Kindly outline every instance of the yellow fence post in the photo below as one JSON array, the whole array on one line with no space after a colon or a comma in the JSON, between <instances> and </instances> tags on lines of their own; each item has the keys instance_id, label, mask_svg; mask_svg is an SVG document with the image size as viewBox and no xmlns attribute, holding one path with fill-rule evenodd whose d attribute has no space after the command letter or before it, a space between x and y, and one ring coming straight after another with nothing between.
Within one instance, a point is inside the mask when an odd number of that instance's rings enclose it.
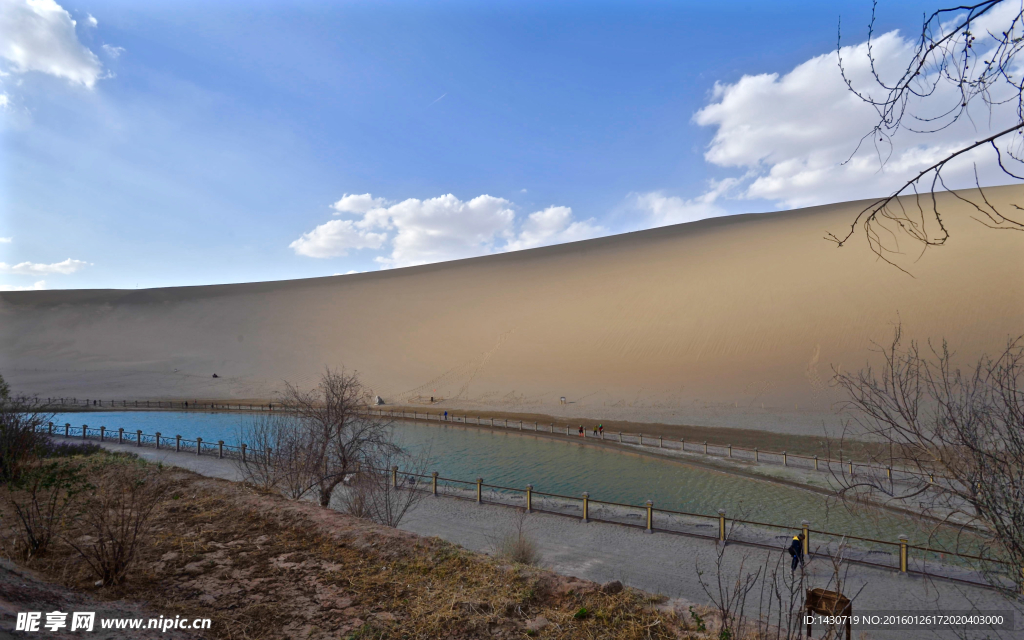
<instances>
[{"instance_id":1,"label":"yellow fence post","mask_svg":"<svg viewBox=\"0 0 1024 640\"><path fill-rule=\"evenodd\" d=\"M588 515L589 515L589 492L583 492L582 496L583 500L582 521L585 523L589 521Z\"/></svg>"},{"instance_id":2,"label":"yellow fence post","mask_svg":"<svg viewBox=\"0 0 1024 640\"><path fill-rule=\"evenodd\" d=\"M755 461L756 463L759 462L759 451L757 447L754 448L755 457Z\"/></svg>"},{"instance_id":3,"label":"yellow fence post","mask_svg":"<svg viewBox=\"0 0 1024 640\"><path fill-rule=\"evenodd\" d=\"M906 573L908 569L908 536L904 535L899 535L900 547L900 573Z\"/></svg>"},{"instance_id":4,"label":"yellow fence post","mask_svg":"<svg viewBox=\"0 0 1024 640\"><path fill-rule=\"evenodd\" d=\"M815 471L819 471L819 462L818 457L816 454L814 457L814 467Z\"/></svg>"},{"instance_id":5,"label":"yellow fence post","mask_svg":"<svg viewBox=\"0 0 1024 640\"><path fill-rule=\"evenodd\" d=\"M708 454L708 445L707 441L704 441L703 443L705 456L706 455Z\"/></svg>"},{"instance_id":6,"label":"yellow fence post","mask_svg":"<svg viewBox=\"0 0 1024 640\"><path fill-rule=\"evenodd\" d=\"M782 452L783 464L784 466L788 466L788 458L787 453L788 452L784 451Z\"/></svg>"},{"instance_id":7,"label":"yellow fence post","mask_svg":"<svg viewBox=\"0 0 1024 640\"><path fill-rule=\"evenodd\" d=\"M392 478L393 488L398 489L398 477L397 479L398 471L398 466L392 466L391 472Z\"/></svg>"},{"instance_id":8,"label":"yellow fence post","mask_svg":"<svg viewBox=\"0 0 1024 640\"><path fill-rule=\"evenodd\" d=\"M801 523L802 532L804 537L803 538L803 553L806 557L810 558L809 532L809 528L810 522L804 519Z\"/></svg>"},{"instance_id":9,"label":"yellow fence post","mask_svg":"<svg viewBox=\"0 0 1024 640\"><path fill-rule=\"evenodd\" d=\"M482 503L482 487L483 479L478 477L476 480L477 485L476 492L476 499L477 503Z\"/></svg>"},{"instance_id":10,"label":"yellow fence post","mask_svg":"<svg viewBox=\"0 0 1024 640\"><path fill-rule=\"evenodd\" d=\"M438 472L434 471L436 472L432 472L432 496L438 496L437 486L438 476Z\"/></svg>"},{"instance_id":11,"label":"yellow fence post","mask_svg":"<svg viewBox=\"0 0 1024 640\"><path fill-rule=\"evenodd\" d=\"M730 444L727 445L728 453L728 457L731 458L733 457L732 450L732 445Z\"/></svg>"},{"instance_id":12,"label":"yellow fence post","mask_svg":"<svg viewBox=\"0 0 1024 640\"><path fill-rule=\"evenodd\" d=\"M891 467L887 467L887 479L890 480L892 479L892 471Z\"/></svg>"},{"instance_id":13,"label":"yellow fence post","mask_svg":"<svg viewBox=\"0 0 1024 640\"><path fill-rule=\"evenodd\" d=\"M647 500L645 504L646 506L647 517L646 520L647 523L646 530L647 533L653 533L653 500Z\"/></svg>"},{"instance_id":14,"label":"yellow fence post","mask_svg":"<svg viewBox=\"0 0 1024 640\"><path fill-rule=\"evenodd\" d=\"M726 538L726 526L725 515L726 511L723 509L718 509L719 519L719 541L724 542Z\"/></svg>"},{"instance_id":15,"label":"yellow fence post","mask_svg":"<svg viewBox=\"0 0 1024 640\"><path fill-rule=\"evenodd\" d=\"M526 490L526 512L531 514L532 510L532 497L533 485L527 485Z\"/></svg>"}]
</instances>

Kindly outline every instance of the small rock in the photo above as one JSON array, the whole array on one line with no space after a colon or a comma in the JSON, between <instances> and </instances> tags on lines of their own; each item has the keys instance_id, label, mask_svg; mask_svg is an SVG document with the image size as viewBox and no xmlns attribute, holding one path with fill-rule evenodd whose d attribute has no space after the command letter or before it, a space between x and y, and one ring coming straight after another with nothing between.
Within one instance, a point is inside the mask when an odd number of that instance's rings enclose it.
<instances>
[{"instance_id":1,"label":"small rock","mask_svg":"<svg viewBox=\"0 0 1024 640\"><path fill-rule=\"evenodd\" d=\"M617 580L613 581L607 582L601 585L601 592L610 595L617 594L623 590L623 586L621 582Z\"/></svg>"},{"instance_id":2,"label":"small rock","mask_svg":"<svg viewBox=\"0 0 1024 640\"><path fill-rule=\"evenodd\" d=\"M165 562L172 561L178 559L180 553L173 551L165 553L161 556L160 560Z\"/></svg>"},{"instance_id":3,"label":"small rock","mask_svg":"<svg viewBox=\"0 0 1024 640\"><path fill-rule=\"evenodd\" d=\"M538 617L530 621L526 624L526 629L529 631L536 632L541 630L548 626L551 623L543 616L538 616Z\"/></svg>"}]
</instances>

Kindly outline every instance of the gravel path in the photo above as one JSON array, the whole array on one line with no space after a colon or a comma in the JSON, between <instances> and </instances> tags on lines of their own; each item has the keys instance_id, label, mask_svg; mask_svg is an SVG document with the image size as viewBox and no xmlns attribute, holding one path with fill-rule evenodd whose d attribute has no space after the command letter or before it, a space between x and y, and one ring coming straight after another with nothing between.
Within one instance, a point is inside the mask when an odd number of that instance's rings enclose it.
<instances>
[{"instance_id":1,"label":"gravel path","mask_svg":"<svg viewBox=\"0 0 1024 640\"><path fill-rule=\"evenodd\" d=\"M718 546L715 541L665 534L647 534L643 530L601 523L584 523L569 517L536 513L525 517L525 527L540 548L542 564L561 574L602 582L618 580L629 586L681 600L680 604L710 602L698 579L698 569L704 572L706 581L714 578ZM852 564L846 566L843 593L856 595L853 612L948 612L974 609L1007 611L1011 607L992 590ZM406 518L399 528L427 536L437 536L476 551L492 552L496 541L516 524L516 510L446 497L426 497ZM235 480L240 477L233 461L130 446L104 444L108 449L131 451L148 460L185 468L207 476ZM772 568L783 552L729 544L722 555L723 575L737 575L741 566L749 573L765 565L766 559ZM929 630L873 631L854 631L854 639L955 638L954 634ZM828 558L815 558L806 563L807 587L832 587L833 570ZM1024 612L1017 611L1014 631L987 632L990 637L1024 638ZM756 588L747 612L756 615ZM789 556L781 559L788 565Z\"/></svg>"}]
</instances>

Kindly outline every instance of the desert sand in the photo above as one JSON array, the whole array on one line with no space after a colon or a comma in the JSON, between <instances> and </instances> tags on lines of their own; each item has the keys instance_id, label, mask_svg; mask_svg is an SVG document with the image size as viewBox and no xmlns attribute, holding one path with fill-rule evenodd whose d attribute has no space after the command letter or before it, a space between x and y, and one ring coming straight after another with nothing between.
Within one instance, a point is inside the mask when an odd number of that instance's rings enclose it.
<instances>
[{"instance_id":1,"label":"desert sand","mask_svg":"<svg viewBox=\"0 0 1024 640\"><path fill-rule=\"evenodd\" d=\"M403 269L292 281L138 290L79 290L0 293L0 371L16 390L42 396L115 399L274 398L286 381L309 386L326 366L357 369L366 383L389 404L427 404L431 396L444 400L437 407L521 412L709 426L766 429L784 433L821 435L823 425L837 425L839 393L829 385L833 368L860 369L871 359L871 345L888 341L894 322L902 322L905 334L923 341L946 338L965 364L983 352L993 352L1024 331L1024 233L991 230L971 219L971 207L940 194L952 236L946 246L921 253L919 246L903 238L905 254L893 257L911 276L875 258L861 234L841 249L823 239L826 232L842 232L865 203L847 203L776 213L733 216L550 247ZM986 188L985 195L995 204L1024 203L1024 187Z\"/></svg>"}]
</instances>

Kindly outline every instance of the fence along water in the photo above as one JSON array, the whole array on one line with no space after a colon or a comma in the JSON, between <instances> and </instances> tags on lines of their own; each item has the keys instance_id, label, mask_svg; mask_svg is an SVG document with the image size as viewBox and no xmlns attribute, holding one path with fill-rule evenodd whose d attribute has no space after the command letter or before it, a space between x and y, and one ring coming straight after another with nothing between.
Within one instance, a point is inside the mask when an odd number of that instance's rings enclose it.
<instances>
[{"instance_id":1,"label":"fence along water","mask_svg":"<svg viewBox=\"0 0 1024 640\"><path fill-rule=\"evenodd\" d=\"M806 519L796 526L729 518L723 509L712 515L657 508L650 499L642 506L598 500L586 493L576 497L538 491L531 485L521 488L486 484L482 478L471 481L441 477L436 471L427 476L393 469L364 468L364 472L389 473L395 486L478 503L513 507L535 512L642 529L646 532L679 535L782 551L796 533L804 533L804 552L807 556L836 554L842 547L843 557L848 562L986 587L990 586L976 571L942 562L948 556L969 565L992 561L981 556L911 544L905 535L894 542L813 529ZM206 441L199 437L193 440L159 434L144 434L140 429L133 432L120 428L115 432L102 427L55 425L51 422L38 428L41 432L53 435L182 452L243 461L253 456L271 460L274 451L251 449L244 443L237 445ZM1024 591L1024 567L1016 571L1006 563L993 563L1003 565L1006 584Z\"/></svg>"}]
</instances>

